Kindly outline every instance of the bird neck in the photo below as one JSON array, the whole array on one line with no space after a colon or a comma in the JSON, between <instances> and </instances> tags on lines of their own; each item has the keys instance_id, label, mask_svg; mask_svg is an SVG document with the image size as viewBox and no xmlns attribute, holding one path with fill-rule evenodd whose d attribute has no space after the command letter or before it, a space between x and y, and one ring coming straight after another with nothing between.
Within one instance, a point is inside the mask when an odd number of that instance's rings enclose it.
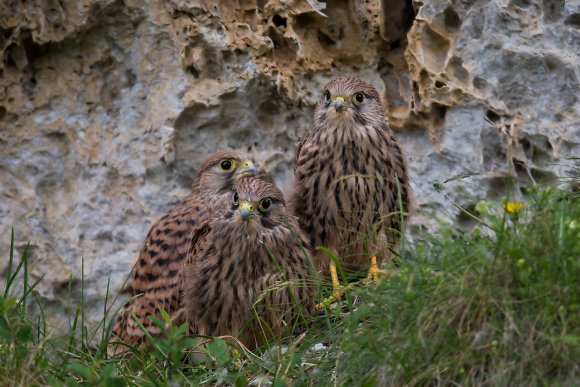
<instances>
[{"instance_id":1,"label":"bird neck","mask_svg":"<svg viewBox=\"0 0 580 387\"><path fill-rule=\"evenodd\" d=\"M369 123L365 124L358 124L350 120L345 120L329 123L328 123L326 127L318 126L317 134L319 134L320 138L327 147L339 147L343 146L348 147L355 145L366 147L369 143L374 144L378 144L381 136L380 131L383 130L380 125L373 125Z\"/></svg>"},{"instance_id":2,"label":"bird neck","mask_svg":"<svg viewBox=\"0 0 580 387\"><path fill-rule=\"evenodd\" d=\"M214 235L220 235L224 237L218 238L216 245L218 251L230 251L232 254L222 254L226 260L231 259L237 262L244 261L250 261L254 264L258 264L266 266L272 263L268 253L270 243L270 239L268 234L251 226L247 227L241 227L231 222L220 223L214 226Z\"/></svg>"}]
</instances>

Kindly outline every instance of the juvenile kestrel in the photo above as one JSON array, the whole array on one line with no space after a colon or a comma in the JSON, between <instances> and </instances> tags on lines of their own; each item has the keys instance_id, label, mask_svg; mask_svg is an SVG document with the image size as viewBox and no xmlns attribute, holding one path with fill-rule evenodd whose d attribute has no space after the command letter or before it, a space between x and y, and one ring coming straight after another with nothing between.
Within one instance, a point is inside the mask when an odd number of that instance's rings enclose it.
<instances>
[{"instance_id":1,"label":"juvenile kestrel","mask_svg":"<svg viewBox=\"0 0 580 387\"><path fill-rule=\"evenodd\" d=\"M203 335L233 335L249 348L260 346L271 337L289 330L313 312L317 290L313 281L308 281L315 275L305 253L310 254L310 248L306 237L299 229L297 219L286 213L284 198L280 190L270 183L256 178L238 180L230 197L220 199L224 201L221 211L212 219L200 224L192 234L190 256L184 286L183 305L181 321L186 320L189 324L190 332Z\"/></svg>"},{"instance_id":2,"label":"juvenile kestrel","mask_svg":"<svg viewBox=\"0 0 580 387\"><path fill-rule=\"evenodd\" d=\"M313 247L325 246L335 254L346 271L359 271L369 268L369 258L376 256L383 258L389 256L388 248L397 244L402 229L401 218L406 213L409 200L409 182L405 163L400 147L393 131L387 125L379 95L372 86L356 78L341 77L333 80L326 85L315 110L314 130L305 134L297 150L295 173L295 190L291 199L291 206ZM314 263L318 271L328 268L331 261L324 253L318 252L314 254ZM336 273L332 264L330 274Z\"/></svg>"},{"instance_id":3,"label":"juvenile kestrel","mask_svg":"<svg viewBox=\"0 0 580 387\"><path fill-rule=\"evenodd\" d=\"M154 224L146 237L145 244L134 267L134 274L131 285L133 299L120 311L113 326L109 348L109 353L113 354L125 351L127 346L116 344L121 341L133 346L141 344L146 335L132 317L132 313L153 336L160 334L160 329L151 322L148 315L160 316L160 309L164 309L172 316L179 307L184 265L188 250L188 240L192 229L212 215L215 203L223 197L230 198L233 184L239 178L256 174L256 169L245 153L234 151L221 151L213 154L200 166L193 181L191 193L179 204Z\"/></svg>"}]
</instances>

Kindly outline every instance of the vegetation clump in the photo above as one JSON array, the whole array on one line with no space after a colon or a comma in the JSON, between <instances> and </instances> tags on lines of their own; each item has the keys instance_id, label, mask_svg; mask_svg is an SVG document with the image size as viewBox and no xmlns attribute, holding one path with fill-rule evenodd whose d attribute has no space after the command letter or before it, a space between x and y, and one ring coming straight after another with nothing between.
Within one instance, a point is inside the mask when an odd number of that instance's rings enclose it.
<instances>
[{"instance_id":1,"label":"vegetation clump","mask_svg":"<svg viewBox=\"0 0 580 387\"><path fill-rule=\"evenodd\" d=\"M41 301L36 298L34 289L38 282L30 283L25 250L18 264L14 257L14 237L12 233L5 289L0 295L0 385L100 385L104 386L197 384L256 385L314 384L363 385L574 385L580 382L580 208L577 194L551 189L531 189L526 202L480 202L470 215L480 223L475 229L466 231L452 225L443 225L436 235L418 234L412 243L407 241L396 264L389 266L378 286L348 286L344 300L322 310L306 333L285 342L273 342L260 353L251 353L231 338L212 339L183 337L184 326L167 328L164 339L153 339L150 351L135 350L132 356L111 359L105 354L112 316L105 311L102 321L93 328L84 320L82 299L71 318L70 331L59 335L44 323Z\"/></svg>"}]
</instances>

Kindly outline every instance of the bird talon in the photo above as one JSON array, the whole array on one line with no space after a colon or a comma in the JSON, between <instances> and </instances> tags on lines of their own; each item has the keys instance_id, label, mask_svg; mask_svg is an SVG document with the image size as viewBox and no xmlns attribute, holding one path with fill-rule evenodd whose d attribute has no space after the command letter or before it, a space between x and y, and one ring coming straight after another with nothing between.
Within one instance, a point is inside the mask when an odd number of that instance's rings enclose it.
<instances>
[{"instance_id":1,"label":"bird talon","mask_svg":"<svg viewBox=\"0 0 580 387\"><path fill-rule=\"evenodd\" d=\"M376 285L378 285L381 276L385 274L386 273L378 268L376 256L372 256L371 259L371 264L369 269L368 272L366 280L363 283L368 284L372 282Z\"/></svg>"},{"instance_id":2,"label":"bird talon","mask_svg":"<svg viewBox=\"0 0 580 387\"><path fill-rule=\"evenodd\" d=\"M330 263L329 267L330 273L333 289L332 295L328 297L323 299L316 307L318 310L329 309L333 303L338 302L341 300L344 294L344 288L339 281L336 267L334 263Z\"/></svg>"},{"instance_id":3,"label":"bird talon","mask_svg":"<svg viewBox=\"0 0 580 387\"><path fill-rule=\"evenodd\" d=\"M333 288L333 291L332 296L338 300L341 299L344 294L344 290L342 285L340 284L337 273L336 265L332 262L330 265L330 271Z\"/></svg>"}]
</instances>

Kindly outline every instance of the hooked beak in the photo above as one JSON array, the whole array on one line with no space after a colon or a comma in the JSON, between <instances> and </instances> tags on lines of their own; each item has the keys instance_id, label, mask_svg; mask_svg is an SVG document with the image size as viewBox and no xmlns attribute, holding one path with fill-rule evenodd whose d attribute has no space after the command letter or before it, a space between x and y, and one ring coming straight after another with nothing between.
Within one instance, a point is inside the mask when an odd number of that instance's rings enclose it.
<instances>
[{"instance_id":1,"label":"hooked beak","mask_svg":"<svg viewBox=\"0 0 580 387\"><path fill-rule=\"evenodd\" d=\"M345 109L346 107L346 102L344 98L340 96L337 97L333 99L334 105L336 111L339 112Z\"/></svg>"},{"instance_id":2,"label":"hooked beak","mask_svg":"<svg viewBox=\"0 0 580 387\"><path fill-rule=\"evenodd\" d=\"M237 174L243 176L241 177L246 177L253 176L257 174L257 169L253 163L253 162L248 160L243 162Z\"/></svg>"},{"instance_id":3,"label":"hooked beak","mask_svg":"<svg viewBox=\"0 0 580 387\"><path fill-rule=\"evenodd\" d=\"M247 202L242 202L239 207L240 216L243 221L246 221L255 215L254 211L254 207L251 203Z\"/></svg>"}]
</instances>

